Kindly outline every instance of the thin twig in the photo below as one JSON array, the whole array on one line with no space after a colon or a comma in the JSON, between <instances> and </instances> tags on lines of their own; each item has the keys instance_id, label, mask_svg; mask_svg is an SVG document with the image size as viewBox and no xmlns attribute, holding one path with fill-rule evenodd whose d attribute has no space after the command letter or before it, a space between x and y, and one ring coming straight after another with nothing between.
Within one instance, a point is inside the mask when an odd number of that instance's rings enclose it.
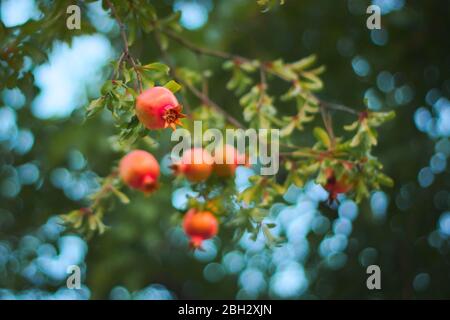
<instances>
[{"instance_id":1,"label":"thin twig","mask_svg":"<svg viewBox=\"0 0 450 320\"><path fill-rule=\"evenodd\" d=\"M181 82L178 76L177 77L175 66L171 63L170 58L167 52L163 46L162 43L159 31L155 30L154 34L155 36L155 40L158 47L165 62L169 67L169 73L174 80L178 82ZM191 117L191 108L185 96L184 98L184 105L188 117Z\"/></svg>"},{"instance_id":2,"label":"thin twig","mask_svg":"<svg viewBox=\"0 0 450 320\"><path fill-rule=\"evenodd\" d=\"M89 208L90 208L92 212L98 207L102 200L106 198L110 193L112 188L113 188L114 181L117 177L118 173L116 169L114 169L108 176L104 178L104 182L100 189L95 193L93 198L93 202Z\"/></svg>"},{"instance_id":3,"label":"thin twig","mask_svg":"<svg viewBox=\"0 0 450 320\"><path fill-rule=\"evenodd\" d=\"M236 119L228 113L221 107L207 96L205 95L194 86L188 82L181 79L178 79L179 83L180 82L190 91L205 104L211 107L221 114L226 118L228 122L239 128L245 128L243 124L242 124Z\"/></svg>"},{"instance_id":4,"label":"thin twig","mask_svg":"<svg viewBox=\"0 0 450 320\"><path fill-rule=\"evenodd\" d=\"M144 91L143 90L143 83L140 72L138 69L137 64L136 64L134 59L129 53L128 56L132 65L134 70L135 70L135 74L136 74L140 92Z\"/></svg>"},{"instance_id":5,"label":"thin twig","mask_svg":"<svg viewBox=\"0 0 450 320\"><path fill-rule=\"evenodd\" d=\"M140 92L144 91L143 90L142 78L135 60L130 53L127 37L125 28L126 29L125 25L122 21L117 12L114 6L110 0L106 0L106 2L111 11L112 14L114 18L118 24L120 29L120 33L124 47L123 51L125 58L129 61L133 68L135 72L137 79L139 87Z\"/></svg>"},{"instance_id":6,"label":"thin twig","mask_svg":"<svg viewBox=\"0 0 450 320\"><path fill-rule=\"evenodd\" d=\"M169 29L165 29L160 31L165 34L185 47L198 54L206 55L214 57L218 57L224 59L232 60L236 60L244 62L248 62L250 60L241 56L232 54L227 52L211 49L198 46L190 42Z\"/></svg>"},{"instance_id":7,"label":"thin twig","mask_svg":"<svg viewBox=\"0 0 450 320\"><path fill-rule=\"evenodd\" d=\"M328 109L332 109L334 110L346 112L354 115L359 116L360 112L349 107L341 104L333 103L319 99L319 100L324 107Z\"/></svg>"}]
</instances>

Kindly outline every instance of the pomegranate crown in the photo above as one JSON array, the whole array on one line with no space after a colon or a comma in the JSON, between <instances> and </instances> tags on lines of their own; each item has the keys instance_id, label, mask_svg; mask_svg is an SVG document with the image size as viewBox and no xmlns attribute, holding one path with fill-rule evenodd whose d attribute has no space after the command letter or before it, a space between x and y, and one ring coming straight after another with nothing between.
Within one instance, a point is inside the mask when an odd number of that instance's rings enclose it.
<instances>
[{"instance_id":1,"label":"pomegranate crown","mask_svg":"<svg viewBox=\"0 0 450 320\"><path fill-rule=\"evenodd\" d=\"M142 183L142 190L147 194L149 194L158 189L159 185L157 181L154 177L150 175L147 175L143 178Z\"/></svg>"},{"instance_id":2,"label":"pomegranate crown","mask_svg":"<svg viewBox=\"0 0 450 320\"><path fill-rule=\"evenodd\" d=\"M164 128L165 127L166 128L170 126L174 131L176 129L176 125L178 125L182 126L182 124L180 120L181 118L185 118L186 116L185 114L181 113L182 109L182 106L178 104L179 105L173 106L168 106L165 108L165 112L162 118L165 122Z\"/></svg>"}]
</instances>

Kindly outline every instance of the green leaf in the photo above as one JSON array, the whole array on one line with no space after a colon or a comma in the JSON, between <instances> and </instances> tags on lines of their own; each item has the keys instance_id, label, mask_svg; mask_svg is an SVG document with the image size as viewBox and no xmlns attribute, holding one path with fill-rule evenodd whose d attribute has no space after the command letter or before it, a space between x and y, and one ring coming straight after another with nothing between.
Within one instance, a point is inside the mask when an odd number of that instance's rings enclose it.
<instances>
[{"instance_id":1,"label":"green leaf","mask_svg":"<svg viewBox=\"0 0 450 320\"><path fill-rule=\"evenodd\" d=\"M280 58L279 60L273 61L271 68L270 68L273 72L286 81L293 81L298 80L298 76L297 75L292 69L289 65L284 64L284 63Z\"/></svg>"},{"instance_id":2,"label":"green leaf","mask_svg":"<svg viewBox=\"0 0 450 320\"><path fill-rule=\"evenodd\" d=\"M125 68L123 68L122 71L125 83L129 83L131 79L131 74L129 69Z\"/></svg>"},{"instance_id":3,"label":"green leaf","mask_svg":"<svg viewBox=\"0 0 450 320\"><path fill-rule=\"evenodd\" d=\"M232 60L228 60L223 63L223 67L225 70L229 70L233 68L235 65L234 61Z\"/></svg>"},{"instance_id":4,"label":"green leaf","mask_svg":"<svg viewBox=\"0 0 450 320\"><path fill-rule=\"evenodd\" d=\"M98 231L100 235L104 233L105 232L107 227L104 224L100 219L97 219L97 223Z\"/></svg>"},{"instance_id":5,"label":"green leaf","mask_svg":"<svg viewBox=\"0 0 450 320\"><path fill-rule=\"evenodd\" d=\"M102 110L104 107L104 101L103 97L101 97L97 99L91 101L87 108L87 112L86 114L87 118L91 118L92 117Z\"/></svg>"},{"instance_id":6,"label":"green leaf","mask_svg":"<svg viewBox=\"0 0 450 320\"><path fill-rule=\"evenodd\" d=\"M306 57L298 61L291 64L292 69L296 70L294 71L299 71L304 70L308 68L313 65L316 61L317 60L317 56L314 54L311 55Z\"/></svg>"},{"instance_id":7,"label":"green leaf","mask_svg":"<svg viewBox=\"0 0 450 320\"><path fill-rule=\"evenodd\" d=\"M287 101L292 99L300 95L302 90L302 89L299 82L297 81L296 80L293 84L293 86L289 88L289 89L286 93L281 96L281 101Z\"/></svg>"},{"instance_id":8,"label":"green leaf","mask_svg":"<svg viewBox=\"0 0 450 320\"><path fill-rule=\"evenodd\" d=\"M327 133L324 129L319 127L315 127L313 130L313 133L316 139L320 142L326 147L329 148L331 144L330 139Z\"/></svg>"},{"instance_id":9,"label":"green leaf","mask_svg":"<svg viewBox=\"0 0 450 320\"><path fill-rule=\"evenodd\" d=\"M387 187L393 187L394 185L394 181L388 176L382 173L378 173L377 178L378 182L382 185L386 186Z\"/></svg>"},{"instance_id":10,"label":"green leaf","mask_svg":"<svg viewBox=\"0 0 450 320\"><path fill-rule=\"evenodd\" d=\"M344 126L344 130L348 131L352 131L356 130L357 126L358 128L359 122L358 120L348 125L346 125Z\"/></svg>"},{"instance_id":11,"label":"green leaf","mask_svg":"<svg viewBox=\"0 0 450 320\"><path fill-rule=\"evenodd\" d=\"M370 126L377 127L388 121L389 121L395 118L395 111L391 111L389 112L371 112L369 115L369 117L368 122Z\"/></svg>"},{"instance_id":12,"label":"green leaf","mask_svg":"<svg viewBox=\"0 0 450 320\"><path fill-rule=\"evenodd\" d=\"M88 218L88 224L89 228L91 231L95 231L97 226L97 220L95 215L90 215Z\"/></svg>"},{"instance_id":13,"label":"green leaf","mask_svg":"<svg viewBox=\"0 0 450 320\"><path fill-rule=\"evenodd\" d=\"M122 192L116 188L115 187L111 187L111 190L123 204L128 204L130 201L130 199Z\"/></svg>"},{"instance_id":14,"label":"green leaf","mask_svg":"<svg viewBox=\"0 0 450 320\"><path fill-rule=\"evenodd\" d=\"M300 75L304 78L308 80L309 81L301 81L301 84L306 88L313 91L317 91L323 88L323 83L321 79L317 76L315 74L307 72L304 72Z\"/></svg>"},{"instance_id":15,"label":"green leaf","mask_svg":"<svg viewBox=\"0 0 450 320\"><path fill-rule=\"evenodd\" d=\"M299 187L303 187L305 183L300 174L294 173L290 175L290 182L292 182L295 186Z\"/></svg>"},{"instance_id":16,"label":"green leaf","mask_svg":"<svg viewBox=\"0 0 450 320\"><path fill-rule=\"evenodd\" d=\"M247 188L239 195L239 199L248 205L252 203L256 198L260 190L258 189L260 189L258 185Z\"/></svg>"},{"instance_id":17,"label":"green leaf","mask_svg":"<svg viewBox=\"0 0 450 320\"><path fill-rule=\"evenodd\" d=\"M163 86L168 89L174 93L175 93L181 89L183 87L175 81L173 80L170 81Z\"/></svg>"},{"instance_id":18,"label":"green leaf","mask_svg":"<svg viewBox=\"0 0 450 320\"><path fill-rule=\"evenodd\" d=\"M295 121L290 121L289 123L280 130L280 136L283 137L290 135L293 131L295 129L296 123Z\"/></svg>"},{"instance_id":19,"label":"green leaf","mask_svg":"<svg viewBox=\"0 0 450 320\"><path fill-rule=\"evenodd\" d=\"M111 92L113 88L113 84L112 80L107 80L103 85L101 89L101 94L104 95L105 95Z\"/></svg>"},{"instance_id":20,"label":"green leaf","mask_svg":"<svg viewBox=\"0 0 450 320\"><path fill-rule=\"evenodd\" d=\"M260 65L259 61L255 60L247 62L245 62L240 64L239 67L241 69L247 72L255 72L259 66Z\"/></svg>"},{"instance_id":21,"label":"green leaf","mask_svg":"<svg viewBox=\"0 0 450 320\"><path fill-rule=\"evenodd\" d=\"M162 63L161 63L155 62L157 63L152 63L145 65L141 66L140 68L146 71L155 71L162 72L166 74L168 74L170 69L168 66Z\"/></svg>"},{"instance_id":22,"label":"green leaf","mask_svg":"<svg viewBox=\"0 0 450 320\"><path fill-rule=\"evenodd\" d=\"M363 199L368 197L369 195L369 191L363 179L359 179L356 186L356 199L355 199L357 203L361 202Z\"/></svg>"},{"instance_id":23,"label":"green leaf","mask_svg":"<svg viewBox=\"0 0 450 320\"><path fill-rule=\"evenodd\" d=\"M253 80L243 72L242 72L240 68L236 67L235 67L233 71L233 74L231 78L228 82L226 86L228 90L233 90L238 95L242 94L253 82Z\"/></svg>"}]
</instances>

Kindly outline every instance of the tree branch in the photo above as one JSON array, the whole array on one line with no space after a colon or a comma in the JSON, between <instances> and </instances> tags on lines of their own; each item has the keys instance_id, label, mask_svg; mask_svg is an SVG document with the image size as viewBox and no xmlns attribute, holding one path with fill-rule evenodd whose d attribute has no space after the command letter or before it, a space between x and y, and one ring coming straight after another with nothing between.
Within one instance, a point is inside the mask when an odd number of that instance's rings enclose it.
<instances>
[{"instance_id":1,"label":"tree branch","mask_svg":"<svg viewBox=\"0 0 450 320\"><path fill-rule=\"evenodd\" d=\"M253 61L252 59L238 55L230 53L198 46L187 40L171 30L166 29L160 31L169 37L183 46L198 54L210 56L228 60L233 60L237 62L244 63L248 63ZM359 112L349 107L339 104L329 102L325 101L314 95L317 100L326 108L349 113L358 116ZM270 72L270 68L263 62L260 67L262 71ZM279 77L279 75L275 74L276 75Z\"/></svg>"},{"instance_id":2,"label":"tree branch","mask_svg":"<svg viewBox=\"0 0 450 320\"><path fill-rule=\"evenodd\" d=\"M204 94L194 86L186 81L182 80L183 79L178 79L179 83L180 82L190 91L205 104L211 107L215 110L221 114L226 118L228 122L239 128L243 129L246 127L245 126L232 116L216 103L210 99L207 95Z\"/></svg>"},{"instance_id":3,"label":"tree branch","mask_svg":"<svg viewBox=\"0 0 450 320\"><path fill-rule=\"evenodd\" d=\"M115 19L118 24L120 29L120 33L124 47L123 51L124 55L125 58L129 61L135 72L140 92L142 92L143 88L142 79L136 63L134 58L133 57L130 53L127 37L125 29L125 26L118 14L114 6L110 0L106 0L106 3L110 9L114 19Z\"/></svg>"},{"instance_id":4,"label":"tree branch","mask_svg":"<svg viewBox=\"0 0 450 320\"><path fill-rule=\"evenodd\" d=\"M160 31L183 46L198 54L199 54L231 60L238 60L244 62L251 61L244 57L226 52L221 51L202 47L196 45L190 42L173 31L168 29L165 29Z\"/></svg>"}]
</instances>

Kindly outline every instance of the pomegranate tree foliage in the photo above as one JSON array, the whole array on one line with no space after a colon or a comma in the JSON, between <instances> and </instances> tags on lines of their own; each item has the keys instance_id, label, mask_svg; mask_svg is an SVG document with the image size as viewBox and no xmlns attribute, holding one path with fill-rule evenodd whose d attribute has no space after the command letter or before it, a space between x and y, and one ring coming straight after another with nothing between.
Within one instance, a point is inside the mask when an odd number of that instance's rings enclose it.
<instances>
[{"instance_id":1,"label":"pomegranate tree foliage","mask_svg":"<svg viewBox=\"0 0 450 320\"><path fill-rule=\"evenodd\" d=\"M232 182L215 179L190 186L203 197L190 199L189 207L208 207L221 219L224 226L232 229L237 239L246 231L252 232L255 239L262 227L270 246L282 240L269 235L272 224L263 223L272 205L283 196L291 185L301 187L311 178L330 192L329 204L338 201L335 197L338 193L343 193L359 202L366 198L373 191L393 184L392 180L382 172L382 164L372 152L377 143L377 128L394 117L394 112L376 112L368 110L364 103L354 108L324 101L317 94L325 87L320 77L326 71L315 54L287 62L282 58L264 60L201 46L188 40L189 34L180 26L180 12L161 15L146 1L115 1L104 0L102 6L120 26L120 37L116 40L121 49L118 58L112 62L107 71L110 75L102 87L99 97L90 101L86 108L87 122L105 109L111 112L116 129L109 142L115 151L125 153L144 145L151 150L159 149L160 132L149 132L138 120L135 113L136 96L145 89L157 85L163 86L178 94L188 118L183 120L183 127L193 130L192 121L201 120L205 128L216 128L223 131L228 128L280 129L280 172L273 176L255 176L251 178L252 186L240 193ZM25 23L18 31L2 28L1 33L9 42L3 54L6 64L1 67L3 86L9 87L30 85L32 78L29 71L21 75L24 57L31 56L35 65L45 61L45 49L54 38L67 39L75 34L61 28L51 28L58 23L63 23L66 2L62 1L53 6L41 1L40 7L47 19ZM117 169L113 166L109 175L102 179L100 189L90 196L90 205L72 211L62 216L67 225L90 237L96 232L103 233L106 229L103 218L116 198L125 205L131 202L117 174ZM177 64L170 51L174 45L183 47L201 57L206 55L223 61L223 72L230 76L225 89L236 94L236 104L241 105L241 114L233 114L208 94L208 86L214 85L215 77L210 70ZM134 44L152 37L160 53L159 61L143 61L133 50ZM334 117L342 117L347 124L336 135L333 123ZM297 136L312 135L316 140L311 146L298 143ZM268 8L274 4L269 1L257 1ZM186 182L176 178L172 185L179 186ZM91 31L91 26L82 24L82 32ZM318 116L324 124L313 126ZM338 185L345 182L347 188L339 190ZM34 33L38 27L42 32Z\"/></svg>"},{"instance_id":2,"label":"pomegranate tree foliage","mask_svg":"<svg viewBox=\"0 0 450 320\"><path fill-rule=\"evenodd\" d=\"M450 93L447 80L449 42L445 41L449 20L444 14L448 1L406 2L403 10L383 15L389 35L387 44L381 45L365 27L365 13L355 14L354 1L287 1L281 6L276 0L268 12L254 1L215 1L206 28L193 32L182 30L166 1L147 1L129 11L124 3L138 4L142 1L112 1L122 22L136 69L127 57L118 64L125 45L116 28L106 33L117 52L116 59L102 73L106 82L102 93L91 100L89 110L78 109L65 119L37 119L30 110L38 91L32 69L45 63L55 41L71 42L74 37L99 32L89 23L87 1L80 1L82 30L65 29L67 7L72 1L53 1L37 1L42 17L8 29L0 21L0 84L1 116L15 114L17 134L0 141L0 287L16 290L39 287L53 291L62 283L42 282L41 274L24 279L30 259L38 260L50 243L58 253L58 238L42 231L54 229L56 215L82 207L90 214L80 217L77 209L72 214L73 223L81 225L83 234L96 234L109 226L108 230L88 245L86 281L94 298L107 298L111 289L119 283L134 291L147 286L149 281L163 283L180 298L233 298L245 284L231 280L243 270L242 278L249 278L260 265L268 292L279 277L280 263L292 261L303 268L309 283L306 291L292 296L345 298L364 297L390 298L411 297L448 297L448 209L447 174L444 170L430 182L428 165L432 153L448 155L448 131L436 136L429 119L445 125L442 117L447 109L431 105L438 87L442 96ZM152 152L159 161L171 150L170 129L155 133L143 130L133 117L134 97L140 92L136 68L143 82L169 86L192 117L201 120L210 127L255 127L262 125L284 129L281 146L282 166L277 177L253 176L253 184L238 196L233 181L210 181L201 188L221 190L221 197L208 200L208 209L216 212L221 223L219 237L211 241L220 250L207 264L194 261L204 253L187 251L179 226L186 208L177 212L170 203L174 185L187 187L186 181L163 176L159 191L148 197L125 188L115 175L115 167L126 152L139 147ZM375 219L376 200L383 192L373 192L370 203L364 199L365 189L351 188L346 196L355 199L360 195L359 215L348 235L348 246L342 248L347 259L338 271L331 268L321 250L329 245L345 207L356 207L352 201L342 201L339 212L325 200L313 211L329 226L322 233L312 230L305 239L275 248L261 248L261 241L284 228L281 224L274 228L264 218L272 202L271 216L283 210L282 221L293 227L291 212L298 213L297 222L306 218L294 203L297 192L282 196L286 186L301 185L310 178L324 184L327 165L347 179L361 180L368 192L387 178L367 171L382 172L373 154L382 158L387 170L395 179L395 188L382 188L387 196L382 218ZM67 172L74 181L78 176L94 178L93 170L104 179L90 199L75 198L52 179L54 173ZM396 108L397 118L379 130L378 125L392 115L368 111L360 99L368 91L376 93L383 108ZM365 285L367 264L380 264L383 276L381 291L368 291ZM38 177L16 189L7 184L20 169L31 164L38 168ZM150 10L147 2L155 4L159 23L168 23L172 26L154 30L137 10ZM25 97L22 109L11 104L4 94L4 88L19 88ZM247 228L253 231L259 226L254 221L264 222L256 243L243 237L239 244L230 240ZM371 72L366 76L354 75L350 63L356 56L369 62ZM226 270L220 282L206 281L201 271L220 270L221 262ZM30 132L35 142L23 149L12 143L23 132ZM396 95L405 86L413 88L414 96L406 102ZM244 269L229 270L227 263L240 258ZM72 153L87 157L82 166L72 164ZM254 112L260 97L264 97L264 112ZM290 256L292 249L304 250L308 250L302 257ZM291 70L298 60L307 65L301 71ZM250 203L239 211L232 205L238 201ZM422 105L416 119L420 133L414 125L414 110ZM346 101L352 109L335 103ZM270 297L261 290L256 297ZM325 62L328 71L317 69ZM191 118L183 126L191 129ZM316 61L307 57L316 53ZM296 240L298 228L292 228ZM374 146L379 131L380 142ZM260 263L264 257L269 257L265 264ZM365 153L372 154L363 162Z\"/></svg>"},{"instance_id":3,"label":"pomegranate tree foliage","mask_svg":"<svg viewBox=\"0 0 450 320\"><path fill-rule=\"evenodd\" d=\"M103 1L103 6L120 25L123 44L123 50L118 59L112 63L111 79L106 81L101 90L101 96L90 102L87 108L87 118L93 117L105 108L111 111L117 127L116 146L125 152L135 147L141 138L150 140L151 147L155 147L157 138L149 133L137 119L134 108L137 95L144 89L156 85L163 85L175 93L179 92L185 104L192 104L192 108L184 108L191 116L183 125L190 129L193 120L203 120L206 126L223 130L228 127L267 129L276 128L281 130L280 145L287 149L282 155L284 176L256 176L252 178L253 186L239 194L233 184L214 181L193 185L194 190L200 191L203 196L203 200L191 199L190 206L209 206L215 202L214 213L223 218L224 223L235 230L237 239L246 231L251 231L255 238L262 227L270 245L275 240L267 229L272 226L263 222L276 198L282 196L291 184L301 187L310 179L315 179L317 183L327 186L331 178L337 181L345 178L352 187L348 191L358 202L369 195L371 190L393 185L391 179L381 172L382 164L372 154L372 147L377 144L376 128L394 116L393 112L385 113L364 110L360 111L330 104L319 99L315 93L322 89L323 83L319 77L326 69L322 66L316 66L316 56L310 56L288 63L280 59L265 61L213 50L188 42L179 23L179 12L161 18L151 5L139 6L139 10L120 2ZM244 121L240 122L213 101L201 87L214 81L214 74L202 75L202 70L191 69L187 66L177 66L171 62L170 51L171 40L201 55L210 55L224 60L223 68L231 73L226 88L238 95ZM93 195L91 207L73 211L63 217L68 224L89 234L94 231L102 232L106 229L102 222L111 194L126 204L130 200L120 189L118 180L108 176L103 182L101 189ZM129 51L140 33L153 34L163 57L162 62L142 62ZM325 129L317 126L312 130L317 142L311 147L299 146L292 143L292 136L303 133L319 113L322 117ZM335 135L329 110L338 108L356 119L344 128L351 134L340 137ZM285 81L285 92L278 96L271 92L271 82ZM197 102L188 102L184 96L190 93L196 96ZM220 112L214 117L204 116L213 113L213 109ZM277 109L290 110L285 114L280 114Z\"/></svg>"}]
</instances>

